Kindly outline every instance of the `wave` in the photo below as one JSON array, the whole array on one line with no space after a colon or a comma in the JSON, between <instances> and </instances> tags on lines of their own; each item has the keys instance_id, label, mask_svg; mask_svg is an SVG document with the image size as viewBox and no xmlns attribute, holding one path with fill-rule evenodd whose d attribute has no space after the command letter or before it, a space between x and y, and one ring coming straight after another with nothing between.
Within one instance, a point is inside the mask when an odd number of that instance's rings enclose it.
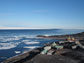
<instances>
[{"instance_id":1,"label":"wave","mask_svg":"<svg viewBox=\"0 0 84 63\"><path fill-rule=\"evenodd\" d=\"M40 47L41 46L25 46L24 48L32 49Z\"/></svg>"},{"instance_id":2,"label":"wave","mask_svg":"<svg viewBox=\"0 0 84 63\"><path fill-rule=\"evenodd\" d=\"M39 44L41 42L33 41L33 42L29 40L23 40L22 42L25 44L29 45L30 44Z\"/></svg>"},{"instance_id":3,"label":"wave","mask_svg":"<svg viewBox=\"0 0 84 63\"><path fill-rule=\"evenodd\" d=\"M0 36L0 42L6 42L18 40L31 38L37 38L34 36L22 35L18 35L20 36Z\"/></svg>"},{"instance_id":4,"label":"wave","mask_svg":"<svg viewBox=\"0 0 84 63\"><path fill-rule=\"evenodd\" d=\"M25 42L25 44L39 44L39 42Z\"/></svg>"},{"instance_id":5,"label":"wave","mask_svg":"<svg viewBox=\"0 0 84 63\"><path fill-rule=\"evenodd\" d=\"M29 42L31 40L22 40L22 42Z\"/></svg>"},{"instance_id":6,"label":"wave","mask_svg":"<svg viewBox=\"0 0 84 63\"><path fill-rule=\"evenodd\" d=\"M14 43L12 42L10 43L0 43L0 50L4 50L14 48L21 42Z\"/></svg>"},{"instance_id":7,"label":"wave","mask_svg":"<svg viewBox=\"0 0 84 63\"><path fill-rule=\"evenodd\" d=\"M16 54L21 53L21 51L14 51Z\"/></svg>"},{"instance_id":8,"label":"wave","mask_svg":"<svg viewBox=\"0 0 84 63\"><path fill-rule=\"evenodd\" d=\"M21 38L17 36L15 37L4 37L0 38L1 43L2 42L8 42L9 41L20 40Z\"/></svg>"}]
</instances>

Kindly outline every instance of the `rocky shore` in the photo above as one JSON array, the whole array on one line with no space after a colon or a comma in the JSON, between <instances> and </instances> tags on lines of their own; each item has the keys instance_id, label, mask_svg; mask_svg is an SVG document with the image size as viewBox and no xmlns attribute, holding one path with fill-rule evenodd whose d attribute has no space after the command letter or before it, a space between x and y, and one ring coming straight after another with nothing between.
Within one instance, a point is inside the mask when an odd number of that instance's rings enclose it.
<instances>
[{"instance_id":1,"label":"rocky shore","mask_svg":"<svg viewBox=\"0 0 84 63\"><path fill-rule=\"evenodd\" d=\"M61 39L66 40L68 36L69 37L74 37L76 39L80 40L84 39L84 32L80 32L82 33L73 34L63 35L53 35L51 36L39 35L36 37L42 38L46 38L57 39Z\"/></svg>"},{"instance_id":2,"label":"rocky shore","mask_svg":"<svg viewBox=\"0 0 84 63\"><path fill-rule=\"evenodd\" d=\"M53 36L46 36L48 37L39 35L38 37L44 38L48 38L61 39L65 39L58 42L54 42L44 45L43 47L37 48L33 50L23 54L10 58L2 62L3 63L84 63L84 38L83 40L84 36L84 32L81 33L68 35L63 35L55 36L57 35ZM77 39L78 40L65 40L68 36L71 37L73 37Z\"/></svg>"}]
</instances>

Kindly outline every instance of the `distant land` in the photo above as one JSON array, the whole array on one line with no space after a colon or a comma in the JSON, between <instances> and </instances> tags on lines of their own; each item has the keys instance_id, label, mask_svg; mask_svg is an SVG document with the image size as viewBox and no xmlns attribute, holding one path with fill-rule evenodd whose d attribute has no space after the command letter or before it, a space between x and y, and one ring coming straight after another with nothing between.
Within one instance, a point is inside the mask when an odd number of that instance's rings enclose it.
<instances>
[{"instance_id":1,"label":"distant land","mask_svg":"<svg viewBox=\"0 0 84 63\"><path fill-rule=\"evenodd\" d=\"M82 40L80 39L84 40L84 32L80 32L82 33L71 34L65 35L55 35L49 36L39 35L36 37L44 38L48 38L57 39L61 39L65 40L69 37L74 37L75 39Z\"/></svg>"}]
</instances>

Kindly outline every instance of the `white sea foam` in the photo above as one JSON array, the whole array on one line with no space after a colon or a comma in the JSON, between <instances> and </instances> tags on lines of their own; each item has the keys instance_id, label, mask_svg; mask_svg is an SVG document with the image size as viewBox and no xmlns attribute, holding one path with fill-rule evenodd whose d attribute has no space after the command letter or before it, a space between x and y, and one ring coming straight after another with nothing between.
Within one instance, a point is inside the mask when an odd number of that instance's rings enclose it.
<instances>
[{"instance_id":1,"label":"white sea foam","mask_svg":"<svg viewBox=\"0 0 84 63\"><path fill-rule=\"evenodd\" d=\"M50 36L48 35L43 35L46 36Z\"/></svg>"},{"instance_id":2,"label":"white sea foam","mask_svg":"<svg viewBox=\"0 0 84 63\"><path fill-rule=\"evenodd\" d=\"M31 40L22 40L22 42L29 42Z\"/></svg>"},{"instance_id":3,"label":"white sea foam","mask_svg":"<svg viewBox=\"0 0 84 63\"><path fill-rule=\"evenodd\" d=\"M1 42L5 42L10 41L19 40L23 38L36 38L33 36L24 35L20 35L18 36L0 36L0 40Z\"/></svg>"},{"instance_id":4,"label":"white sea foam","mask_svg":"<svg viewBox=\"0 0 84 63\"><path fill-rule=\"evenodd\" d=\"M4 37L0 39L1 42L5 42L9 41L20 40L20 38L18 37L12 37L8 38L10 37L6 38Z\"/></svg>"},{"instance_id":5,"label":"white sea foam","mask_svg":"<svg viewBox=\"0 0 84 63\"><path fill-rule=\"evenodd\" d=\"M10 45L6 44L8 45L5 44L1 45L0 43L0 50L3 49L10 49L16 47L15 45L12 45L8 44Z\"/></svg>"},{"instance_id":6,"label":"white sea foam","mask_svg":"<svg viewBox=\"0 0 84 63\"><path fill-rule=\"evenodd\" d=\"M14 51L16 54L21 53L21 51Z\"/></svg>"},{"instance_id":7,"label":"white sea foam","mask_svg":"<svg viewBox=\"0 0 84 63\"><path fill-rule=\"evenodd\" d=\"M19 44L19 42L15 43L13 42L9 42L11 43L0 43L0 50L2 50L14 48Z\"/></svg>"},{"instance_id":8,"label":"white sea foam","mask_svg":"<svg viewBox=\"0 0 84 63\"><path fill-rule=\"evenodd\" d=\"M24 40L22 41L23 43L28 45L29 44L39 44L39 42L35 41L33 42L29 40Z\"/></svg>"},{"instance_id":9,"label":"white sea foam","mask_svg":"<svg viewBox=\"0 0 84 63\"><path fill-rule=\"evenodd\" d=\"M17 37L22 38L35 38L35 36L31 35L20 35Z\"/></svg>"},{"instance_id":10,"label":"white sea foam","mask_svg":"<svg viewBox=\"0 0 84 63\"><path fill-rule=\"evenodd\" d=\"M14 40L19 40L23 38L18 36L17 36L16 35Z\"/></svg>"},{"instance_id":11,"label":"white sea foam","mask_svg":"<svg viewBox=\"0 0 84 63\"><path fill-rule=\"evenodd\" d=\"M25 44L39 44L39 42L25 42Z\"/></svg>"},{"instance_id":12,"label":"white sea foam","mask_svg":"<svg viewBox=\"0 0 84 63\"><path fill-rule=\"evenodd\" d=\"M35 49L33 48L38 48L40 46L25 46L24 48Z\"/></svg>"}]
</instances>

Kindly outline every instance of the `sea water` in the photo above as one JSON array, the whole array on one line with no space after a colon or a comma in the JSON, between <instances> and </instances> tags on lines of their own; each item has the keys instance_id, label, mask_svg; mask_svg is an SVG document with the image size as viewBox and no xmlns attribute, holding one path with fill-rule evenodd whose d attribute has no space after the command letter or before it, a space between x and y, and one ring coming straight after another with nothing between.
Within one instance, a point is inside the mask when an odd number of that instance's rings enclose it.
<instances>
[{"instance_id":1,"label":"sea water","mask_svg":"<svg viewBox=\"0 0 84 63\"><path fill-rule=\"evenodd\" d=\"M8 58L18 55L23 53L27 53L26 52L35 48L43 46L45 43L57 41L59 40L53 39L48 39L35 37L38 35L57 35L72 34L82 32L84 31L84 30L78 30L64 29L27 29L29 30L25 29L27 30L0 30L0 62L7 59Z\"/></svg>"}]
</instances>

